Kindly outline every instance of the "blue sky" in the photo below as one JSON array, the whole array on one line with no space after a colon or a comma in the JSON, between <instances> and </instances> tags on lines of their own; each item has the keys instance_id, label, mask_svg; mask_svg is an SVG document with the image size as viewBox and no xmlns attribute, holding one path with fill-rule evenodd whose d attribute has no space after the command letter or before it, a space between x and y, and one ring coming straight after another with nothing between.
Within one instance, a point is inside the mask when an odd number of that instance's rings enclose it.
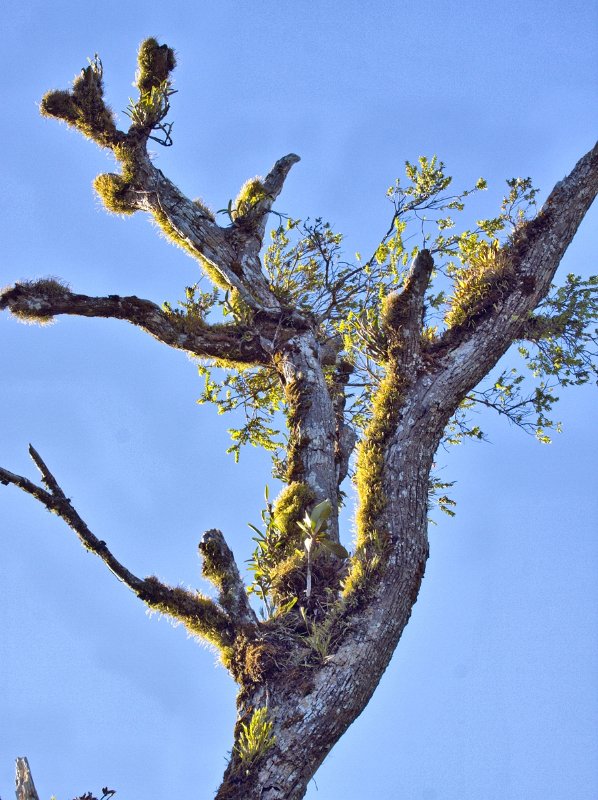
<instances>
[{"instance_id":1,"label":"blue sky","mask_svg":"<svg viewBox=\"0 0 598 800\"><path fill-rule=\"evenodd\" d=\"M346 252L369 251L386 228L390 211L384 193L407 159L437 152L461 186L484 176L490 183L474 212L480 217L498 207L505 177L532 175L543 196L593 144L597 119L595 11L588 2L379 2L129 3L10 2L3 7L2 263L0 284L54 274L85 294L119 293L175 302L197 275L195 263L163 241L140 214L126 221L104 214L90 189L94 175L111 167L106 155L66 127L39 117L36 104L48 88L63 88L94 51L104 60L108 99L117 111L128 104L138 42L153 34L179 51L173 112L175 147L157 153L159 167L187 193L222 209L247 177L266 172L276 158L294 150L303 158L290 175L277 207L295 217L322 215L346 234ZM548 448L490 416L481 418L491 443L463 446L439 458L447 480L456 480L457 517L432 528L429 568L411 622L372 702L331 754L309 788L308 799L453 800L593 800L598 794L596 731L598 700L596 489L595 387L567 392L557 410L565 431ZM141 604L94 558L82 550L66 526L13 487L0 488L0 796L11 797L15 756L28 755L41 798L67 799L108 784L123 798L211 797L224 768L234 720L234 685L209 652L161 619L147 617ZM34 478L27 442L38 449L92 529L134 573L201 587L196 546L205 528L221 527L241 563L252 551L247 522L258 522L269 461L255 451L243 453L238 467L227 454L227 422L196 402L202 388L192 362L117 321L62 319L49 328L26 327L3 315L0 319L0 465ZM567 255L560 272L595 273L597 208L592 209Z\"/></svg>"}]
</instances>

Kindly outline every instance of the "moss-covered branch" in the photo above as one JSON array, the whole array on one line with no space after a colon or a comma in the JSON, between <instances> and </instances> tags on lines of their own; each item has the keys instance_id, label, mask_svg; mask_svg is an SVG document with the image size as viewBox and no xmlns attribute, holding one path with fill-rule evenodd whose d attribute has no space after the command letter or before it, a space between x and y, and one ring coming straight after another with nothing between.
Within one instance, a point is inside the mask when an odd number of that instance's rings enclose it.
<instances>
[{"instance_id":1,"label":"moss-covered branch","mask_svg":"<svg viewBox=\"0 0 598 800\"><path fill-rule=\"evenodd\" d=\"M231 304L254 311L280 312L280 303L270 289L262 271L259 255L268 215L290 169L299 159L293 153L278 160L264 180L252 179L245 184L235 204L228 204L232 226L225 228L216 223L214 214L200 201L192 201L180 192L153 164L147 152L147 144L150 139L165 145L172 145L171 124L164 121L170 109L170 98L174 93L170 75L176 64L174 50L150 37L142 43L138 52L138 68L135 84L140 96L130 102L126 112L131 121L127 132L117 129L113 114L103 100L103 65L97 55L74 81L72 89L47 92L41 103L41 114L64 121L101 146L111 149L120 167L120 172L102 173L95 178L94 187L108 211L126 216L140 210L149 212L168 240L180 247L197 261L213 283L231 293Z\"/></svg>"},{"instance_id":2,"label":"moss-covered branch","mask_svg":"<svg viewBox=\"0 0 598 800\"><path fill-rule=\"evenodd\" d=\"M168 346L183 350L195 356L246 365L251 364L268 363L269 355L262 347L261 339L249 327L234 324L210 325L198 316L179 314L162 309L151 301L141 299L134 296L124 297L113 295L105 297L92 297L71 292L69 288L55 279L46 278L36 281L20 282L0 292L0 309L6 309L22 322L45 324L60 315L70 315L122 319L134 324Z\"/></svg>"},{"instance_id":3,"label":"moss-covered branch","mask_svg":"<svg viewBox=\"0 0 598 800\"><path fill-rule=\"evenodd\" d=\"M202 574L218 588L218 599L220 604L237 626L257 624L257 619L249 603L247 594L232 552L228 546L222 533L212 528L204 534L198 547L203 559Z\"/></svg>"},{"instance_id":4,"label":"moss-covered branch","mask_svg":"<svg viewBox=\"0 0 598 800\"><path fill-rule=\"evenodd\" d=\"M170 616L183 623L190 633L205 639L220 649L230 647L235 638L235 628L229 616L211 600L197 592L167 586L154 577L143 579L138 578L116 559L104 541L95 536L74 508L45 463L31 444L28 451L40 472L46 490L26 478L0 467L0 483L6 485L12 484L34 497L50 511L60 516L75 533L83 546L98 556L120 581L124 583L151 609Z\"/></svg>"}]
</instances>

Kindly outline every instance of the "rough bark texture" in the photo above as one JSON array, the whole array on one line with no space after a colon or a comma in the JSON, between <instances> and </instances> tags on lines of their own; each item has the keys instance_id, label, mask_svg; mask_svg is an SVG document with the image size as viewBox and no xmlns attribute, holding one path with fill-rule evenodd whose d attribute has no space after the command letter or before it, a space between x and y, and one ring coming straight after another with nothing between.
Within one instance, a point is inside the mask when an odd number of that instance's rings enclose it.
<instances>
[{"instance_id":1,"label":"rough bark texture","mask_svg":"<svg viewBox=\"0 0 598 800\"><path fill-rule=\"evenodd\" d=\"M190 631L215 643L239 687L237 724L232 755L217 796L218 800L299 800L326 755L367 704L391 658L416 602L428 555L427 522L430 468L447 423L467 393L490 371L527 324L530 315L546 295L558 264L598 190L598 150L596 146L552 192L537 218L522 226L500 252L507 287L494 296L491 289L463 324L451 326L439 339L430 342L422 334L423 305L434 263L426 249L418 253L403 289L388 296L383 316L386 351L381 362L384 374L357 457L358 539L354 556L345 563L330 555L313 567L320 605L305 603L303 619L295 609L259 623L250 606L232 553L219 531L207 531L200 545L206 577L217 586L218 600L163 585L155 578L139 579L125 568L83 522L35 449L30 450L47 488L0 468L0 481L23 489L64 519L88 549L96 553L117 576L148 605L183 621ZM356 437L343 420L345 379L327 379L324 368L334 363L338 349L324 342L311 315L284 305L269 286L259 257L268 212L297 156L281 158L257 188L254 202L240 201L228 227L221 227L204 210L186 198L151 162L144 148L152 127L134 127L126 134L99 122L92 138L113 149L128 171L117 200L124 209L149 211L169 237L196 258L216 283L228 289L243 305L242 321L220 326L180 319L137 297L89 298L49 281L19 284L0 295L0 306L31 320L63 314L110 317L131 321L165 344L207 358L268 367L278 375L286 398L289 427L287 477L296 515L284 531L289 583L303 603L303 537L296 525L306 508L326 499L333 505L327 536L338 543L338 493ZM268 709L263 750L252 750L247 735L259 709ZM30 793L16 794L23 800L36 797L25 760L19 760L23 785L30 780ZM52 114L75 124L70 111Z\"/></svg>"},{"instance_id":2,"label":"rough bark texture","mask_svg":"<svg viewBox=\"0 0 598 800\"><path fill-rule=\"evenodd\" d=\"M39 798L33 780L27 758L22 757L16 759L16 796L17 800L39 800Z\"/></svg>"}]
</instances>

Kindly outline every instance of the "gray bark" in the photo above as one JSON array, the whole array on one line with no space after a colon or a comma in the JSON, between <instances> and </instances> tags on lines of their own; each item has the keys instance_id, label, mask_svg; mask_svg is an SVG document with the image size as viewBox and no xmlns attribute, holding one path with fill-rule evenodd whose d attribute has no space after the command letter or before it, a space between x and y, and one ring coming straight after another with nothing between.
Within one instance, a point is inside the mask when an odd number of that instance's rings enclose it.
<instances>
[{"instance_id":1,"label":"gray bark","mask_svg":"<svg viewBox=\"0 0 598 800\"><path fill-rule=\"evenodd\" d=\"M239 682L238 719L231 758L216 800L299 800L328 752L366 706L392 656L416 602L428 555L427 520L430 469L445 427L463 399L493 367L525 327L530 315L545 296L561 259L598 190L598 146L580 160L569 176L555 187L537 218L520 229L501 252L509 267L509 287L462 326L453 326L434 344L421 337L422 307L434 262L427 250L418 254L404 290L396 295L395 311L385 318L387 345L385 387L395 387L391 408L381 399L372 411L373 423L360 447L376 450L375 489L384 502L371 503L361 496L361 510L369 508L366 527L381 542L375 576L360 594L337 601L325 621L328 647L319 650L297 633L298 614L259 624L247 601L231 551L218 531L207 532L200 546L204 556L204 574L219 587L218 603L164 585L154 578L140 579L124 567L83 521L35 450L30 451L47 489L0 467L0 482L14 484L60 515L81 539L144 602L182 620L193 632L212 638L223 651L232 652L230 670ZM284 307L269 286L259 258L268 213L297 157L291 154L277 162L264 180L265 195L245 216L224 229L187 198L150 161L138 132L125 134L111 129L93 134L105 146L126 150L132 174L124 200L133 209L146 210L169 227L175 240L216 274L219 282L234 291L250 311L246 325L184 327L152 303L134 298L90 298L44 282L20 284L0 294L0 307L28 317L75 314L121 318L139 326L164 343L201 356L269 366L279 374L287 399L291 443L288 454L288 481L305 483L317 500L329 499L334 507L328 535L338 541L338 491L355 438L342 422L342 404L325 379L324 368L336 355L318 341L318 326L309 315ZM273 742L250 764L239 749L242 731L257 709L266 707L272 726ZM18 800L37 798L25 759L19 759L24 789Z\"/></svg>"},{"instance_id":2,"label":"gray bark","mask_svg":"<svg viewBox=\"0 0 598 800\"><path fill-rule=\"evenodd\" d=\"M27 758L21 757L16 759L16 796L17 800L39 800L39 798L33 780Z\"/></svg>"}]
</instances>

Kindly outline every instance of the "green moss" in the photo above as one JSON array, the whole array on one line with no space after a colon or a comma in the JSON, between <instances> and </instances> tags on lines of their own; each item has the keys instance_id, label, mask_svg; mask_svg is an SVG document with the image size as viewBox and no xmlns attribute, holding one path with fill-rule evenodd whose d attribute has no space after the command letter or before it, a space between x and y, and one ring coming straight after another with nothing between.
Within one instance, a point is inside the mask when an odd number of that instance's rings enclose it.
<instances>
[{"instance_id":1,"label":"green moss","mask_svg":"<svg viewBox=\"0 0 598 800\"><path fill-rule=\"evenodd\" d=\"M479 318L485 313L509 291L512 277L511 264L497 243L480 241L476 250L469 256L467 264L456 273L454 280L454 290L449 310L445 316L446 327L474 326Z\"/></svg>"},{"instance_id":2,"label":"green moss","mask_svg":"<svg viewBox=\"0 0 598 800\"><path fill-rule=\"evenodd\" d=\"M182 623L190 633L208 641L220 649L232 645L232 633L229 619L216 605L212 600L198 592L193 592L179 587L173 588L165 586L160 580L152 576L145 579L147 590L142 593L141 598L151 609L169 616Z\"/></svg>"},{"instance_id":3,"label":"green moss","mask_svg":"<svg viewBox=\"0 0 598 800\"><path fill-rule=\"evenodd\" d=\"M50 301L64 296L65 292L69 293L69 285L56 278L51 277L47 277L34 281L23 281L17 282L13 288L17 291L19 287L35 292L35 294L44 296ZM34 324L42 326L48 325L53 323L54 319L52 315L40 313L38 310L26 306L19 308L17 304L13 304L10 308L10 313L19 321L25 324Z\"/></svg>"},{"instance_id":4,"label":"green moss","mask_svg":"<svg viewBox=\"0 0 598 800\"><path fill-rule=\"evenodd\" d=\"M313 491L306 483L294 482L283 488L276 500L272 511L274 524L282 535L282 545L284 552L288 554L288 549L297 547L302 541L302 534L298 524L303 518L307 510L315 502L315 495Z\"/></svg>"},{"instance_id":5,"label":"green moss","mask_svg":"<svg viewBox=\"0 0 598 800\"><path fill-rule=\"evenodd\" d=\"M279 661L284 659L284 655L277 646L262 639L252 638L242 631L236 637L232 646L226 647L221 650L221 662L239 685L246 688L249 686L262 683L280 669Z\"/></svg>"},{"instance_id":6,"label":"green moss","mask_svg":"<svg viewBox=\"0 0 598 800\"><path fill-rule=\"evenodd\" d=\"M97 176L93 183L93 187L107 210L115 214L132 215L137 209L127 198L127 194L130 188L130 184L125 178L120 175L112 173L104 173Z\"/></svg>"},{"instance_id":7,"label":"green moss","mask_svg":"<svg viewBox=\"0 0 598 800\"><path fill-rule=\"evenodd\" d=\"M261 177L257 176L246 181L241 188L233 204L231 213L233 220L238 221L248 215L257 204L266 197L265 189Z\"/></svg>"},{"instance_id":8,"label":"green moss","mask_svg":"<svg viewBox=\"0 0 598 800\"><path fill-rule=\"evenodd\" d=\"M153 88L158 88L168 79L169 73L176 67L176 59L174 51L165 44L160 45L155 38L151 37L141 43L137 54L138 68L136 79L136 84L141 94L150 93Z\"/></svg>"},{"instance_id":9,"label":"green moss","mask_svg":"<svg viewBox=\"0 0 598 800\"><path fill-rule=\"evenodd\" d=\"M394 433L400 416L402 396L402 382L398 376L398 366L391 361L388 366L387 372L374 399L371 419L357 453L355 481L359 499L356 515L356 548L343 588L343 596L347 599L353 594L366 588L384 562L387 548L388 532L380 526L380 518L386 507L387 502L382 483L384 456L389 437Z\"/></svg>"},{"instance_id":10,"label":"green moss","mask_svg":"<svg viewBox=\"0 0 598 800\"><path fill-rule=\"evenodd\" d=\"M60 119L75 127L87 137L92 139L102 146L109 147L115 144L119 137L113 113L104 101L103 94L102 67L100 59L96 56L76 77L71 91L53 90L45 94L40 104L41 115Z\"/></svg>"}]
</instances>

